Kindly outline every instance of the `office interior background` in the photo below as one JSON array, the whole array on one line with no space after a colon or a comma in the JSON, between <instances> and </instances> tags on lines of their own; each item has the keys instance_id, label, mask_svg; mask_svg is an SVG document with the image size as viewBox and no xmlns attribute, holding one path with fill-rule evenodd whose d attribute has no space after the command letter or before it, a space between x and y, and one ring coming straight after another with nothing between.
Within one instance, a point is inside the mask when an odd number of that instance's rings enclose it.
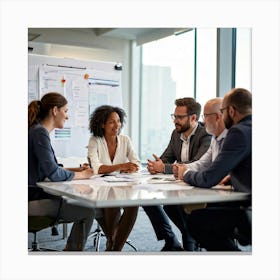
<instances>
[{"instance_id":1,"label":"office interior background","mask_svg":"<svg viewBox=\"0 0 280 280\"><path fill-rule=\"evenodd\" d=\"M194 97L203 107L206 101L217 96L222 96L233 87L244 87L251 90L252 84L252 30L248 28L187 28L28 28L28 47L29 53L59 57L64 57L83 60L95 60L121 63L123 67L122 74L122 92L123 106L127 114L127 120L123 132L130 136L142 162L146 162L147 158L151 158L153 153L160 155L168 144L171 132L174 127L170 114L174 111L174 99L182 97Z\"/></svg>"},{"instance_id":2,"label":"office interior background","mask_svg":"<svg viewBox=\"0 0 280 280\"><path fill-rule=\"evenodd\" d=\"M1 134L1 219L2 223L1 238L1 264L0 274L3 279L44 279L48 278L75 279L153 279L279 279L279 180L279 132L279 1L169 1L131 1L126 1L125 5L116 1L78 1L32 1L34 2L2 0L0 5L1 21L1 89L1 131L6 132ZM26 115L27 63L27 34L38 29L28 27L67 26L126 26L178 26L182 23L190 23L194 26L252 27L253 93L254 147L254 207L254 250L252 255L243 257L229 256L191 257L144 256L105 258L88 256L47 258L26 256L26 185L27 175L26 164L27 160L26 145L25 135L27 127ZM133 57L138 61L141 52L135 50L136 43L125 39L108 37L85 32L79 35L72 30L68 29L54 35L35 39L29 34L28 46L33 46L33 53L85 59L116 61L122 62L124 66L122 81L123 95L131 98L122 98L129 117L124 131L132 135L134 144L139 144L138 123L140 112L132 109L131 104L139 109L140 105L137 93L140 89L140 65L133 63ZM205 86L208 94L210 86L204 83L209 74L201 75L199 87ZM269 144L264 143L264 132L271 132L274 136L269 138ZM172 108L164 114L173 129L169 115L173 110L173 99ZM197 82L199 73L203 73L201 68L196 68ZM270 174L265 173L267 162L270 167ZM247 86L242 83L236 83L239 78L235 77L236 86ZM262 218L264 213L271 213L264 219ZM153 110L157 109L157 103L153 103ZM264 228L269 230L269 234L264 234ZM204 68L211 62L208 58ZM218 81L212 80L214 84L219 85ZM237 38L236 45L241 42ZM197 95L199 90L196 82ZM54 27L55 32L60 31Z\"/></svg>"}]
</instances>

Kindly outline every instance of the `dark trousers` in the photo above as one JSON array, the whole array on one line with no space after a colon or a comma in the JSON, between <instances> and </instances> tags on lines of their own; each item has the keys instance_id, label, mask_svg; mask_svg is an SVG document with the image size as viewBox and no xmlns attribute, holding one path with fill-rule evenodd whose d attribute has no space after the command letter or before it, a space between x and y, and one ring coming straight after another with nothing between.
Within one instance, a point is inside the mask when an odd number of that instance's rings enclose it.
<instances>
[{"instance_id":1,"label":"dark trousers","mask_svg":"<svg viewBox=\"0 0 280 280\"><path fill-rule=\"evenodd\" d=\"M251 240L251 222L248 215L247 209L238 207L222 206L211 206L206 208L192 211L189 217L188 224L192 236L199 242L200 246L204 248L208 251L240 251L233 240L237 237L236 233L240 233L246 240L246 242L250 244Z\"/></svg>"},{"instance_id":2,"label":"dark trousers","mask_svg":"<svg viewBox=\"0 0 280 280\"><path fill-rule=\"evenodd\" d=\"M191 236L188 224L189 216L190 215L186 213L181 205L166 205L163 207L168 216L177 227L180 231L182 235L183 246L185 250L190 251L194 251L196 248L196 242L192 236Z\"/></svg>"},{"instance_id":3,"label":"dark trousers","mask_svg":"<svg viewBox=\"0 0 280 280\"><path fill-rule=\"evenodd\" d=\"M158 240L170 240L175 238L175 235L169 222L169 219L164 210L162 206L142 206L142 207L146 213L150 220Z\"/></svg>"},{"instance_id":4,"label":"dark trousers","mask_svg":"<svg viewBox=\"0 0 280 280\"><path fill-rule=\"evenodd\" d=\"M155 232L158 240L163 240L167 241L175 238L175 234L173 231L169 221L169 217L172 221L178 227L182 234L182 238L184 249L192 252L195 248L195 241L189 233L188 225L188 215L184 211L182 207L178 205L165 205L164 207L160 206L143 206L144 210L148 216L151 222Z\"/></svg>"}]
</instances>

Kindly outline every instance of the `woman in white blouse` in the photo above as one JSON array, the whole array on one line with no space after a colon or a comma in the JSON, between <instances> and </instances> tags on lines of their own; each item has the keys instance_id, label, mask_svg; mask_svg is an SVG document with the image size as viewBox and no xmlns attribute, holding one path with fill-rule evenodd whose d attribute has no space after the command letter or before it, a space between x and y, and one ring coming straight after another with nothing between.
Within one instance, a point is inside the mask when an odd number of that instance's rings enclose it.
<instances>
[{"instance_id":1,"label":"woman in white blouse","mask_svg":"<svg viewBox=\"0 0 280 280\"><path fill-rule=\"evenodd\" d=\"M136 153L134 152L130 138L124 135L119 135L120 131L123 126L126 115L124 111L120 108L107 105L103 105L95 109L95 111L91 114L89 128L92 135L90 138L88 148L88 157L89 159L95 174L100 174L109 173L117 171L130 173L137 172L140 166L140 161ZM107 239L106 251L121 251L135 223L138 211L138 207L123 207L123 214L120 208L108 208L104 209L105 228L104 229Z\"/></svg>"}]
</instances>

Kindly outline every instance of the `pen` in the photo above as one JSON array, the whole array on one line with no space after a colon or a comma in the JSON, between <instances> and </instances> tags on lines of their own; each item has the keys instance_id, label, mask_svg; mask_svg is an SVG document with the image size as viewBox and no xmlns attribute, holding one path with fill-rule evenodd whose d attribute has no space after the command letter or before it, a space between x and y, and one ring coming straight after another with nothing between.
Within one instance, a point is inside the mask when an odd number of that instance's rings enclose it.
<instances>
[{"instance_id":1,"label":"pen","mask_svg":"<svg viewBox=\"0 0 280 280\"><path fill-rule=\"evenodd\" d=\"M159 161L160 159L157 155L153 154L153 158L154 157L156 161Z\"/></svg>"},{"instance_id":2,"label":"pen","mask_svg":"<svg viewBox=\"0 0 280 280\"><path fill-rule=\"evenodd\" d=\"M90 157L87 157L90 168L92 168Z\"/></svg>"}]
</instances>

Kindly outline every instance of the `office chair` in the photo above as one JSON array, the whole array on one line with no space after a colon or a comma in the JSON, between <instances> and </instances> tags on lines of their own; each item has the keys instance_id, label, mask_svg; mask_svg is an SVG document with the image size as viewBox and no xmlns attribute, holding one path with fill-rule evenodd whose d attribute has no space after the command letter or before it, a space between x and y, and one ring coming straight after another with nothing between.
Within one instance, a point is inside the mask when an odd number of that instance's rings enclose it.
<instances>
[{"instance_id":1,"label":"office chair","mask_svg":"<svg viewBox=\"0 0 280 280\"><path fill-rule=\"evenodd\" d=\"M31 251L57 251L57 250L46 248L40 248L37 239L37 232L38 232L46 228L54 226L55 220L56 219L44 216L28 216L28 232L33 233L34 237L33 242L32 240L31 248L28 250ZM52 231L53 235L56 235L55 229L56 231L57 229L52 228Z\"/></svg>"},{"instance_id":2,"label":"office chair","mask_svg":"<svg viewBox=\"0 0 280 280\"><path fill-rule=\"evenodd\" d=\"M100 224L97 221L97 226L95 230L91 233L90 234L88 237L89 238L93 237L93 250L95 251L99 251L99 249L100 245L101 237L106 237L104 233L101 228Z\"/></svg>"},{"instance_id":3,"label":"office chair","mask_svg":"<svg viewBox=\"0 0 280 280\"><path fill-rule=\"evenodd\" d=\"M97 222L97 226L95 230L91 233L90 234L88 237L89 238L93 237L93 250L97 252L99 251L101 238L104 237L106 238L106 236L103 231L98 221ZM127 239L125 243L130 246L133 250L137 252L137 248L132 244L131 240Z\"/></svg>"}]
</instances>

